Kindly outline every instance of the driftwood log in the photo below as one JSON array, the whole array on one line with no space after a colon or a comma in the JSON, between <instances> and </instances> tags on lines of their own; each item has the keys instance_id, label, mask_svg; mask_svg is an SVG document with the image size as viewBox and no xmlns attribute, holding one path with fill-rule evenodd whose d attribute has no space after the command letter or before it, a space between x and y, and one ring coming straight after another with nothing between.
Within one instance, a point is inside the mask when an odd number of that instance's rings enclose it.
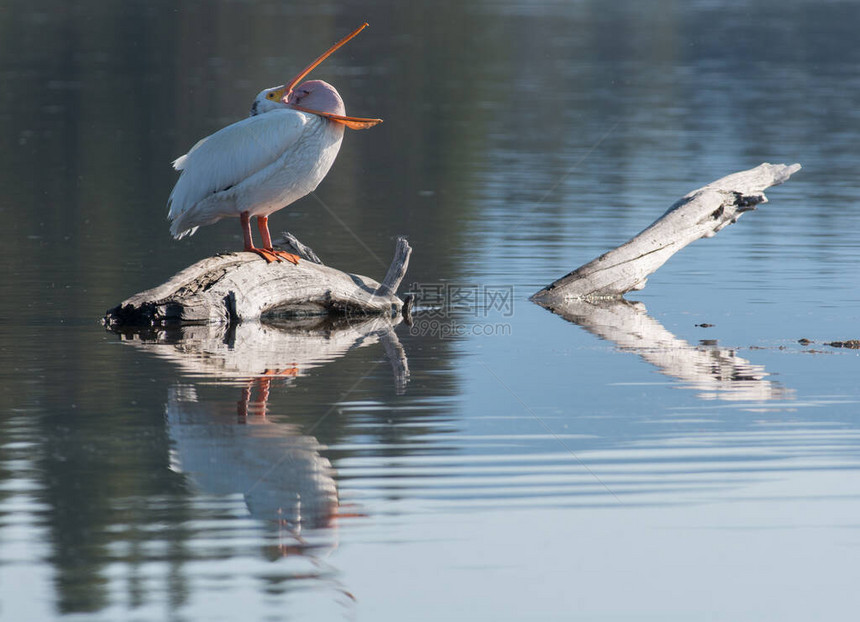
<instances>
[{"instance_id":1,"label":"driftwood log","mask_svg":"<svg viewBox=\"0 0 860 622\"><path fill-rule=\"evenodd\" d=\"M643 289L648 277L674 254L692 242L704 237L711 237L726 226L735 222L746 211L754 210L757 204L768 202L763 190L786 181L794 172L801 168L800 164L789 165L764 163L753 169L732 174L691 192L678 201L659 219L632 239L557 280L532 296L534 302L551 309L571 300L587 300L619 298L629 291Z\"/></svg>"},{"instance_id":2,"label":"driftwood log","mask_svg":"<svg viewBox=\"0 0 860 622\"><path fill-rule=\"evenodd\" d=\"M256 254L248 252L222 254L202 260L183 270L161 285L133 296L108 311L104 320L107 327L184 325L191 324L232 324L268 317L290 317L327 314L338 315L398 315L404 308L404 301L397 297L396 292L407 270L411 249L405 238L398 238L394 258L382 283L365 276L348 273L323 265L312 251L300 243L292 236L285 234L285 242L301 259L297 265L287 262L269 264Z\"/></svg>"}]
</instances>

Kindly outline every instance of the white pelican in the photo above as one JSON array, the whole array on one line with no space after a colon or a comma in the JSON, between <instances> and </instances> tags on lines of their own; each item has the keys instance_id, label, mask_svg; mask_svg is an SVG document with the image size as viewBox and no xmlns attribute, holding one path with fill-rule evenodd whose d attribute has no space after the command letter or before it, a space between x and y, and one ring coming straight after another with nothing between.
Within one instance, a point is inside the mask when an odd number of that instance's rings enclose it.
<instances>
[{"instance_id":1,"label":"white pelican","mask_svg":"<svg viewBox=\"0 0 860 622\"><path fill-rule=\"evenodd\" d=\"M344 103L334 87L320 80L311 80L295 86L329 56L366 27L365 23L331 47L285 85L262 90L253 101L250 117L228 126L201 140L188 152L173 163L174 169L182 171L168 201L171 234L177 239L193 234L200 226L211 224L225 217L239 217L243 228L244 250L257 253L269 262L284 259L297 264L298 256L273 249L267 222L269 215L313 191L328 172L339 150L345 128L364 129L380 123L381 119L368 119L345 116ZM254 247L250 224L254 215L262 238L262 248Z\"/></svg>"}]
</instances>

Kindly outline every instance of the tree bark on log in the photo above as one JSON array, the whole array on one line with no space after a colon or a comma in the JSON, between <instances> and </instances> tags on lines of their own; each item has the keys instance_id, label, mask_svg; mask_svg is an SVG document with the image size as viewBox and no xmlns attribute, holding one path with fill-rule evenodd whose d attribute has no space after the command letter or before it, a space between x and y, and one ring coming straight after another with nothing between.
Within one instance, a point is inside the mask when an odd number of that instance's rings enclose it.
<instances>
[{"instance_id":1,"label":"tree bark on log","mask_svg":"<svg viewBox=\"0 0 860 622\"><path fill-rule=\"evenodd\" d=\"M764 163L755 168L732 174L691 192L671 206L667 212L651 225L629 241L566 275L533 295L531 299L540 305L551 308L570 300L608 299L619 298L628 291L641 289L645 286L647 277L661 266L674 254L692 242L703 237L711 237L726 226L735 222L746 211L754 210L757 204L768 202L763 191L771 186L783 183L795 172L801 168L800 164L786 165Z\"/></svg>"},{"instance_id":2,"label":"tree bark on log","mask_svg":"<svg viewBox=\"0 0 860 622\"><path fill-rule=\"evenodd\" d=\"M124 326L159 326L253 321L265 317L284 317L327 314L344 315L398 315L405 303L395 295L407 268L411 250L405 238L398 238L394 259L384 281L380 283L368 277L347 273L321 264L312 251L287 234L285 239L302 258L297 265L287 262L269 264L252 252L242 252L222 254L202 260L183 270L161 285L133 296L108 311L104 320L106 325L113 328Z\"/></svg>"}]
</instances>

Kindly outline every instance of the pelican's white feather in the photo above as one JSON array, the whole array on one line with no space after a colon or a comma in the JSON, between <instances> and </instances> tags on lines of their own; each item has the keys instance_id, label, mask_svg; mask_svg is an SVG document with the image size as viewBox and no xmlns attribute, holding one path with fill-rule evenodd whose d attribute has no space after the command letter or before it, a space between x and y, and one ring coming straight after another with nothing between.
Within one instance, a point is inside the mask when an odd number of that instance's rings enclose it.
<instances>
[{"instance_id":1,"label":"pelican's white feather","mask_svg":"<svg viewBox=\"0 0 860 622\"><path fill-rule=\"evenodd\" d=\"M307 161L334 146L331 159L311 188L298 196L311 191L326 173L339 148L342 131L338 132L336 146L324 138L326 122L316 116L289 109L280 109L244 119L224 128L200 141L187 153L174 162L174 168L183 171L168 201L171 232L177 239L193 233L198 226L209 224L227 216L236 216L242 211L253 208L259 213L271 212L288 203L295 191L284 184L285 168L307 168Z\"/></svg>"}]
</instances>

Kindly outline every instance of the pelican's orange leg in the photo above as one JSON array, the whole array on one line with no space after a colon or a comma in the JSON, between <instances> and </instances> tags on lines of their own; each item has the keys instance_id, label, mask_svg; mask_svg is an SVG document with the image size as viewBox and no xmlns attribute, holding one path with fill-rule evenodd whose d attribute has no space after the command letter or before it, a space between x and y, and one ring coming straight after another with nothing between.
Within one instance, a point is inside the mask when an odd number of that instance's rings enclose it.
<instances>
[{"instance_id":1,"label":"pelican's orange leg","mask_svg":"<svg viewBox=\"0 0 860 622\"><path fill-rule=\"evenodd\" d=\"M284 259L294 264L298 264L299 258L298 256L284 251L275 251L272 244L267 222L268 222L268 216L258 216L257 219L258 228L260 232L262 239L263 248L267 253L271 253L277 260Z\"/></svg>"},{"instance_id":2,"label":"pelican's orange leg","mask_svg":"<svg viewBox=\"0 0 860 622\"><path fill-rule=\"evenodd\" d=\"M262 249L254 247L250 223L250 215L248 211L245 211L240 214L241 225L243 230L244 248L245 251L256 253L265 259L269 263L276 261L280 261L273 251L264 248Z\"/></svg>"}]
</instances>

